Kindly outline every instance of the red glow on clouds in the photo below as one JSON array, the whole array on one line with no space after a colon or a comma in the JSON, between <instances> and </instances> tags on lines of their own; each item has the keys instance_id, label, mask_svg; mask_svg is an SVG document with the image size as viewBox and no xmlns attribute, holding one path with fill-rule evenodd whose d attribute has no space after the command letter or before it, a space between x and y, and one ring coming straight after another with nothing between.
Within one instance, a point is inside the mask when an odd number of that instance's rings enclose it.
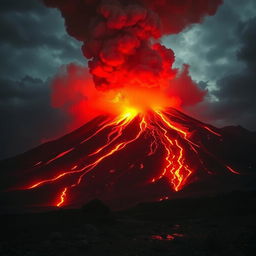
<instances>
[{"instance_id":1,"label":"red glow on clouds","mask_svg":"<svg viewBox=\"0 0 256 256\"><path fill-rule=\"evenodd\" d=\"M64 1L56 0L43 0L47 5L51 7L59 8L64 18L68 33L84 43L82 49L85 57L89 60L88 64L91 75L92 74L95 85L102 90L129 86L142 87L157 87L167 85L169 80L173 79L178 71L171 67L175 61L174 52L161 44L161 37L167 34L178 33L191 24L201 22L204 16L209 15L214 15L222 0L174 0L170 1L164 0L135 0L131 1L123 0L68 0Z\"/></svg>"},{"instance_id":2,"label":"red glow on clouds","mask_svg":"<svg viewBox=\"0 0 256 256\"><path fill-rule=\"evenodd\" d=\"M171 80L167 91L168 95L179 98L182 106L189 106L194 105L202 101L207 92L207 91L200 89L197 85L192 79L189 74L189 65L183 65L183 69L179 72L175 79Z\"/></svg>"},{"instance_id":3,"label":"red glow on clouds","mask_svg":"<svg viewBox=\"0 0 256 256\"><path fill-rule=\"evenodd\" d=\"M63 108L74 117L72 128L79 126L86 120L103 113L121 114L125 108L136 108L143 112L149 108L181 107L195 104L203 100L206 92L199 89L189 76L189 68L186 64L181 71L173 67L175 56L174 52L161 44L161 36L168 34L178 33L191 24L201 22L204 16L214 14L222 0L186 0L182 1L152 0L136 0L132 1L120 0L69 0L65 1L55 0L44 0L47 6L59 9L64 17L67 30L70 35L83 42L82 50L84 55L88 60L88 69L70 64L53 80L52 106ZM95 90L94 85L99 90Z\"/></svg>"},{"instance_id":4,"label":"red glow on clouds","mask_svg":"<svg viewBox=\"0 0 256 256\"><path fill-rule=\"evenodd\" d=\"M148 161L152 164L158 159L158 166L145 174L142 184L156 186L164 180L168 183L169 191L177 192L191 182L191 178L196 175L197 171L208 170L207 165L202 159L205 155L210 158L214 158L207 150L193 139L193 131L205 132L207 136L222 137L217 131L177 111L183 107L194 105L202 101L207 92L197 87L189 74L189 65L184 65L182 71L173 67L175 59L174 52L161 44L161 37L167 34L179 32L189 25L195 23L200 22L205 15L213 15L222 0L186 0L182 1L152 0L137 0L132 1L118 0L69 0L65 1L57 0L44 0L48 6L59 8L64 18L69 34L83 42L82 50L84 55L88 60L88 68L72 64L65 66L52 82L52 105L57 108L61 108L72 116L69 131L82 125L88 120L98 116L105 116L105 121L96 125L89 136L79 137L75 145L43 161L35 163L34 168L41 168L46 169L57 163L65 163L65 159L72 160L72 166L66 164L63 170L56 170L53 175L35 180L26 186L27 190L39 190L43 187L57 184L61 188L58 192L54 205L60 207L70 204L74 193L83 185L87 187L96 174L100 172L100 177L110 175L117 177L113 180L105 178L108 186L117 186L119 179L128 172L140 170L140 174L149 169ZM139 163L127 160L128 155L145 144L146 147L141 154ZM117 170L115 161L111 160L119 154L124 158L120 167L124 174ZM215 160L223 168L234 174L239 174L230 167ZM157 200L169 200L169 193L160 195ZM91 151L84 154L84 150ZM78 158L73 159L77 153ZM102 182L98 177L97 182ZM93 192L97 191L93 186ZM105 170L106 165L109 169Z\"/></svg>"},{"instance_id":5,"label":"red glow on clouds","mask_svg":"<svg viewBox=\"0 0 256 256\"><path fill-rule=\"evenodd\" d=\"M72 116L72 121L70 124L69 131L82 125L87 121L101 114L119 115L128 109L134 108L139 112L144 112L150 109L164 109L170 107L180 109L184 106L195 104L202 101L206 92L199 89L189 76L187 67L177 75L175 79L168 81L163 85L161 84L157 87L149 88L145 87L125 86L121 88L115 88L103 91L95 89L93 81L87 68L75 65L76 64L70 64L70 65L63 67L63 69L55 78L52 83L52 105L53 107L62 109ZM125 76L123 80L125 85Z\"/></svg>"}]
</instances>

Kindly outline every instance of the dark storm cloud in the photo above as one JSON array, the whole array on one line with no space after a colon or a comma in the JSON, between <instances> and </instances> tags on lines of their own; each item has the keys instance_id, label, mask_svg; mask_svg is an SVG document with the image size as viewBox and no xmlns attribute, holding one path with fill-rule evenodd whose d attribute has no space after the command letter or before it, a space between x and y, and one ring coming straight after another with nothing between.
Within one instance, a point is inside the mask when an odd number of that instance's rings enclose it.
<instances>
[{"instance_id":1,"label":"dark storm cloud","mask_svg":"<svg viewBox=\"0 0 256 256\"><path fill-rule=\"evenodd\" d=\"M42 9L42 5L40 1L30 0L21 1L11 0L1 0L1 5L0 14L5 13L10 13L17 12L24 13L28 13L32 11L34 13L43 13L47 12L47 9L43 8Z\"/></svg>"},{"instance_id":2,"label":"dark storm cloud","mask_svg":"<svg viewBox=\"0 0 256 256\"><path fill-rule=\"evenodd\" d=\"M0 116L1 120L0 125L0 158L16 154L35 146L44 138L51 138L58 134L64 133L63 127L67 124L67 117L50 106L50 94L49 81L58 70L60 66L73 62L85 64L85 60L82 56L79 42L72 38L66 33L63 19L57 10L44 7L40 0L27 0L23 1L11 0L0 0ZM256 130L255 112L256 78L255 58L256 54L256 23L254 18L256 14L256 0L225 0L223 4L215 16L206 18L203 24L195 25L189 28L179 35L169 37L164 40L167 46L174 49L178 66L184 63L190 64L192 78L198 82L199 86L210 90L209 96L206 101L191 111L193 115L217 125L238 124Z\"/></svg>"},{"instance_id":3,"label":"dark storm cloud","mask_svg":"<svg viewBox=\"0 0 256 256\"><path fill-rule=\"evenodd\" d=\"M248 69L255 73L256 69L256 15L255 18L251 19L247 22L243 23L239 26L239 35L242 40L241 41L242 46L237 55L239 59L246 62L247 66Z\"/></svg>"},{"instance_id":4,"label":"dark storm cloud","mask_svg":"<svg viewBox=\"0 0 256 256\"><path fill-rule=\"evenodd\" d=\"M5 79L0 79L0 109L1 107L0 118L1 144L0 153L1 157L5 157L19 153L36 145L40 144L41 141L48 138L54 138L54 136L59 135L67 122L67 118L61 113L51 108L49 102L49 88L47 91L48 86L41 80L27 76L20 81L9 80Z\"/></svg>"},{"instance_id":5,"label":"dark storm cloud","mask_svg":"<svg viewBox=\"0 0 256 256\"><path fill-rule=\"evenodd\" d=\"M67 52L72 51L73 54L77 48L79 44L73 43L76 42L66 35L62 29L59 31L57 30L63 26L58 19L52 15L48 15L52 12L39 14L35 12L24 12L22 13L14 11L12 12L2 13L0 17L0 36L2 45L7 45L10 47L14 47L19 49L19 50L35 48L41 48L45 47L51 49L58 50L63 52Z\"/></svg>"},{"instance_id":6,"label":"dark storm cloud","mask_svg":"<svg viewBox=\"0 0 256 256\"><path fill-rule=\"evenodd\" d=\"M42 140L60 135L65 133L65 127L68 122L67 117L62 113L52 108L50 102L50 95L49 80L58 70L61 65L75 61L79 62L84 61L80 52L80 44L66 34L63 21L57 11L46 8L40 1L30 0L23 1L5 0L0 1L0 64L1 68L0 77L0 141L1 145L0 154L0 158L7 157L24 151L39 144Z\"/></svg>"},{"instance_id":7,"label":"dark storm cloud","mask_svg":"<svg viewBox=\"0 0 256 256\"><path fill-rule=\"evenodd\" d=\"M64 26L64 22L57 11L48 9L38 1L32 0L20 1L24 3L24 7L21 3L16 4L15 1L4 1L0 3L1 14L0 17L0 64L2 68L1 73L6 76L11 74L20 79L27 74L45 79L54 74L60 65L74 61L84 62L80 50L80 44L66 34Z\"/></svg>"},{"instance_id":8,"label":"dark storm cloud","mask_svg":"<svg viewBox=\"0 0 256 256\"><path fill-rule=\"evenodd\" d=\"M196 25L191 27L179 35L168 37L165 42L172 48L173 48L176 54L177 64L188 63L191 67L190 71L194 79L198 81L208 81L208 85L213 87L217 80L226 75L231 74L234 70L238 70L244 65L237 60L236 53L240 46L240 39L237 29L242 20L251 15L248 11L246 7L249 4L252 10L254 4L256 12L256 2L249 0L245 2L243 1L226 0L214 17L207 17L203 24Z\"/></svg>"},{"instance_id":9,"label":"dark storm cloud","mask_svg":"<svg viewBox=\"0 0 256 256\"><path fill-rule=\"evenodd\" d=\"M256 13L256 2L253 0L242 1L234 0L225 0L215 17L207 17L204 23L199 25L193 26L179 35L174 36L165 39L169 46L174 48L177 59L177 65L184 63L190 64L192 78L198 82L199 86L209 89L209 95L205 102L189 110L189 113L196 117L219 126L230 125L241 125L249 129L256 130L255 111L256 113L255 97L256 89L255 62L256 54L255 50L256 40L256 25L255 21Z\"/></svg>"},{"instance_id":10,"label":"dark storm cloud","mask_svg":"<svg viewBox=\"0 0 256 256\"><path fill-rule=\"evenodd\" d=\"M220 78L216 83L216 89L211 92L211 95L217 100L211 101L209 99L196 107L192 110L192 114L197 112L196 116L201 117L207 121L212 122L220 126L228 125L232 124L237 125L242 125L251 130L256 130L256 54L256 17L244 22L240 22L236 28L236 32L239 39L239 48L236 52L236 57L243 65L243 67L239 69L234 69L231 73Z\"/></svg>"},{"instance_id":11,"label":"dark storm cloud","mask_svg":"<svg viewBox=\"0 0 256 256\"><path fill-rule=\"evenodd\" d=\"M221 79L217 83L218 90L212 93L220 100L212 106L216 116L225 123L225 118L228 117L232 119L237 124L243 124L252 129L256 130L256 16L255 18L240 24L238 32L241 39L241 47L237 53L237 58L245 64L245 68Z\"/></svg>"}]
</instances>

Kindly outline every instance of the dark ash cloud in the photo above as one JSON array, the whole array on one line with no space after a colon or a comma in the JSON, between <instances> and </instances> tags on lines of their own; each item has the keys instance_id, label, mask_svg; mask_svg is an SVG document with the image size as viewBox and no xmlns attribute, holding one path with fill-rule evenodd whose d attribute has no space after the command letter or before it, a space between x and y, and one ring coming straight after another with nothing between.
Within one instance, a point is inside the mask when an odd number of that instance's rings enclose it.
<instances>
[{"instance_id":1,"label":"dark ash cloud","mask_svg":"<svg viewBox=\"0 0 256 256\"><path fill-rule=\"evenodd\" d=\"M249 128L249 129L256 130L256 67L256 18L240 24L238 32L241 39L241 47L237 53L237 58L245 64L245 68L240 70L240 71L220 79L217 83L218 90L213 93L220 101L217 103L213 104L213 110L216 111L216 115L225 125L225 119L228 117L237 124L242 124Z\"/></svg>"},{"instance_id":2,"label":"dark ash cloud","mask_svg":"<svg viewBox=\"0 0 256 256\"><path fill-rule=\"evenodd\" d=\"M202 120L218 126L233 125L241 125L250 130L256 130L255 112L256 112L255 98L256 88L256 74L255 62L256 54L255 50L256 40L256 2L253 0L243 1L231 0L225 0L215 17L207 17L203 24L191 27L186 31L178 35L164 39L169 46L174 48L177 59L176 65L180 66L183 62L190 64L192 78L203 88L209 89L209 94L205 102L187 111L189 113Z\"/></svg>"},{"instance_id":3,"label":"dark ash cloud","mask_svg":"<svg viewBox=\"0 0 256 256\"><path fill-rule=\"evenodd\" d=\"M20 81L0 79L0 121L1 142L0 155L2 157L6 157L23 152L23 151L41 143L42 141L59 135L65 127L66 123L68 122L67 117L57 110L50 108L50 101L48 84L43 82L44 81L27 76Z\"/></svg>"},{"instance_id":4,"label":"dark ash cloud","mask_svg":"<svg viewBox=\"0 0 256 256\"><path fill-rule=\"evenodd\" d=\"M189 112L200 118L219 126L232 125L241 125L255 132L256 128L256 73L256 17L244 22L240 22L236 28L236 32L239 38L239 44L240 48L237 50L235 55L238 61L244 65L239 69L234 69L234 71L220 78L216 82L216 88L211 91L211 96L215 98L213 100L209 98L204 102L194 108L189 110Z\"/></svg>"},{"instance_id":5,"label":"dark ash cloud","mask_svg":"<svg viewBox=\"0 0 256 256\"><path fill-rule=\"evenodd\" d=\"M0 159L20 153L37 145L43 140L56 137L65 133L65 127L69 122L68 118L64 114L57 110L52 108L50 104L50 94L49 81L54 74L58 71L60 65L74 61L79 62L84 61L80 50L80 44L66 34L63 21L59 13L55 10L51 10L45 7L40 1L30 0L23 1L5 0L0 1L0 64L1 68L0 77L0 141L1 145L0 154Z\"/></svg>"}]
</instances>

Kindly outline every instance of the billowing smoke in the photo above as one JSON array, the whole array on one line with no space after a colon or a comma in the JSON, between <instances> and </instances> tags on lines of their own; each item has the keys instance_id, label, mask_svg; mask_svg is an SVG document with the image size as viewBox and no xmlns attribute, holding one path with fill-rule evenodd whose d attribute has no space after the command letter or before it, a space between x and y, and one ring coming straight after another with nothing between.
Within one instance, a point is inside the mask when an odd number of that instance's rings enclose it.
<instances>
[{"instance_id":1,"label":"billowing smoke","mask_svg":"<svg viewBox=\"0 0 256 256\"><path fill-rule=\"evenodd\" d=\"M84 41L83 50L84 56L89 59L89 67L96 86L103 89L127 86L138 86L155 87L161 85L166 81L172 79L176 74L175 70L171 69L174 59L174 54L172 50L168 49L159 43L157 39L166 34L175 33L179 32L191 23L200 22L203 16L214 14L221 0L139 0L135 1L119 0L44 0L48 6L59 8L66 22L67 29L70 34L79 40Z\"/></svg>"},{"instance_id":2,"label":"billowing smoke","mask_svg":"<svg viewBox=\"0 0 256 256\"><path fill-rule=\"evenodd\" d=\"M173 51L162 45L160 40L163 35L178 33L191 24L200 22L205 15L213 15L223 0L64 0L44 0L45 4L50 7L58 8L64 17L67 30L70 35L83 42L82 50L84 55L88 60L89 71L92 75L95 86L102 91L108 91L112 89L129 88L160 88L169 94L173 93L175 97L179 98L182 105L188 105L198 103L203 99L205 92L199 89L189 76L188 66L185 66L184 70L180 72L173 67L175 56ZM67 94L61 90L56 92L55 86L55 94L65 98ZM185 83L184 88L177 88L181 83Z\"/></svg>"}]
</instances>

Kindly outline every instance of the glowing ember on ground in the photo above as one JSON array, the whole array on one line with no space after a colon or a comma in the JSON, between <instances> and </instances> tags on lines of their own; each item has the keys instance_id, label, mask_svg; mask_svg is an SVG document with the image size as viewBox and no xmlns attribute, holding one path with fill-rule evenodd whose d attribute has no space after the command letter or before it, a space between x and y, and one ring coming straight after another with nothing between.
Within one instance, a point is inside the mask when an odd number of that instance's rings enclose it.
<instances>
[{"instance_id":1,"label":"glowing ember on ground","mask_svg":"<svg viewBox=\"0 0 256 256\"><path fill-rule=\"evenodd\" d=\"M185 234L178 233L174 233L172 234L156 235L152 235L151 238L153 240L167 241L171 241L178 237L180 238L185 236L183 235Z\"/></svg>"}]
</instances>

